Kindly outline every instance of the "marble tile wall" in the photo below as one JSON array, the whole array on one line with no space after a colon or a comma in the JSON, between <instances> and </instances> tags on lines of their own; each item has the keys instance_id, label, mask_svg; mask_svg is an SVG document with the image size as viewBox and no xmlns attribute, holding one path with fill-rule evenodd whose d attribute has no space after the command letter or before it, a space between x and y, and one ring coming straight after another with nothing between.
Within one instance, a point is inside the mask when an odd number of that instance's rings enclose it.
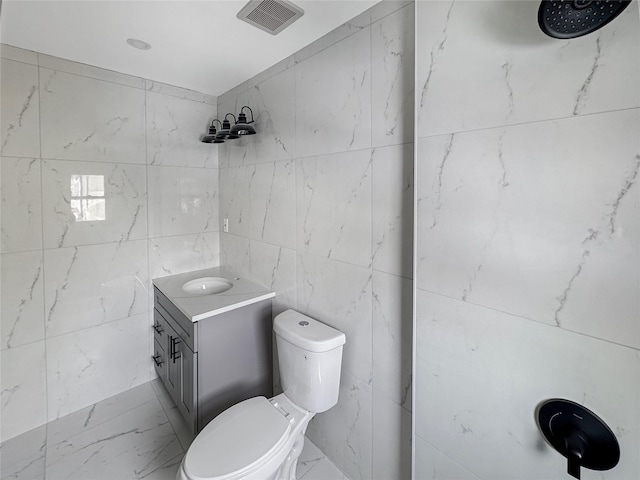
<instances>
[{"instance_id":1,"label":"marble tile wall","mask_svg":"<svg viewBox=\"0 0 640 480\"><path fill-rule=\"evenodd\" d=\"M621 461L615 469L605 472L583 471L583 479L627 479L640 477L640 414L640 303L640 231L639 146L640 116L640 29L637 1L602 30L574 40L548 39L536 26L538 1L417 1L418 136L417 147L417 302L415 404L416 478L497 479L566 479L565 459L541 441L533 415L538 402L558 396L582 403L607 421L621 442Z\"/></svg>"},{"instance_id":2,"label":"marble tile wall","mask_svg":"<svg viewBox=\"0 0 640 480\"><path fill-rule=\"evenodd\" d=\"M259 134L220 145L220 221L229 218L229 233L221 233L221 256L224 263L276 291L274 315L290 307L344 331L346 336L339 403L332 409L314 417L307 434L350 479L410 479L412 222L413 210L413 35L414 3L387 0L265 72L219 97L218 112L236 112L245 104L253 109Z\"/></svg>"},{"instance_id":3,"label":"marble tile wall","mask_svg":"<svg viewBox=\"0 0 640 480\"><path fill-rule=\"evenodd\" d=\"M216 114L216 98L183 89L2 45L1 86L1 312L1 437L3 441L140 384L155 376L150 359L150 280L155 277L219 264L218 171L217 148L197 141ZM85 192L96 198L78 199L81 176L99 185ZM90 202L103 202L101 207L87 208Z\"/></svg>"}]
</instances>

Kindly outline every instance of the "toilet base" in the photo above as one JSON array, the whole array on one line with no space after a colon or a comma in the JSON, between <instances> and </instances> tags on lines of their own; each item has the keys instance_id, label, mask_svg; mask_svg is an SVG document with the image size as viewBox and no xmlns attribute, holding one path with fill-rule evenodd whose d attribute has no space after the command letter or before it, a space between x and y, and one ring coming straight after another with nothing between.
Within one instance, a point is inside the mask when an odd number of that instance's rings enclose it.
<instances>
[{"instance_id":1,"label":"toilet base","mask_svg":"<svg viewBox=\"0 0 640 480\"><path fill-rule=\"evenodd\" d=\"M297 462L302 452L304 445L304 432L302 432L295 441L293 446L284 462L276 473L275 480L296 480L296 474Z\"/></svg>"}]
</instances>

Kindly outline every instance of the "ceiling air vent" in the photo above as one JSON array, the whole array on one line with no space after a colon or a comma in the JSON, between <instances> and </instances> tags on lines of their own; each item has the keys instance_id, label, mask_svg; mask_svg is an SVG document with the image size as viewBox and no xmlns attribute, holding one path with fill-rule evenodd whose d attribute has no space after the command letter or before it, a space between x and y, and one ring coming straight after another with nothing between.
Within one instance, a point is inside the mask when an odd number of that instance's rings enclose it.
<instances>
[{"instance_id":1,"label":"ceiling air vent","mask_svg":"<svg viewBox=\"0 0 640 480\"><path fill-rule=\"evenodd\" d=\"M298 19L304 14L303 10L287 0L251 0L237 15L238 18L265 31L274 35L278 33Z\"/></svg>"}]
</instances>

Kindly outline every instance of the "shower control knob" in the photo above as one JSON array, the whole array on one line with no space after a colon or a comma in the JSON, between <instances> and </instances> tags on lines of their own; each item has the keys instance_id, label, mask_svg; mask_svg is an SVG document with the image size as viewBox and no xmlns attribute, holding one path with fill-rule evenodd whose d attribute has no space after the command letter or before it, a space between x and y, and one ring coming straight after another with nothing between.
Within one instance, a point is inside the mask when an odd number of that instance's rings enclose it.
<instances>
[{"instance_id":1,"label":"shower control knob","mask_svg":"<svg viewBox=\"0 0 640 480\"><path fill-rule=\"evenodd\" d=\"M550 445L567 458L567 472L574 477L580 480L580 467L595 470L609 470L617 465L620 455L619 445L615 436L605 422L592 412L581 405L568 400L558 399L550 399L540 403L536 410L536 420L539 428Z\"/></svg>"}]
</instances>

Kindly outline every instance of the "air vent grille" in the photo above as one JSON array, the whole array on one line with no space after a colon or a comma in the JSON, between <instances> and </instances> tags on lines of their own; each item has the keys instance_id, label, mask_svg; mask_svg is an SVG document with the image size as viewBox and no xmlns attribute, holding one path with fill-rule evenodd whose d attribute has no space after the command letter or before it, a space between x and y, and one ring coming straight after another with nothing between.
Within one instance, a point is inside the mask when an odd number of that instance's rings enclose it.
<instances>
[{"instance_id":1,"label":"air vent grille","mask_svg":"<svg viewBox=\"0 0 640 480\"><path fill-rule=\"evenodd\" d=\"M304 11L292 3L285 0L252 0L238 13L237 17L267 32L275 35L290 25L304 14Z\"/></svg>"}]
</instances>

